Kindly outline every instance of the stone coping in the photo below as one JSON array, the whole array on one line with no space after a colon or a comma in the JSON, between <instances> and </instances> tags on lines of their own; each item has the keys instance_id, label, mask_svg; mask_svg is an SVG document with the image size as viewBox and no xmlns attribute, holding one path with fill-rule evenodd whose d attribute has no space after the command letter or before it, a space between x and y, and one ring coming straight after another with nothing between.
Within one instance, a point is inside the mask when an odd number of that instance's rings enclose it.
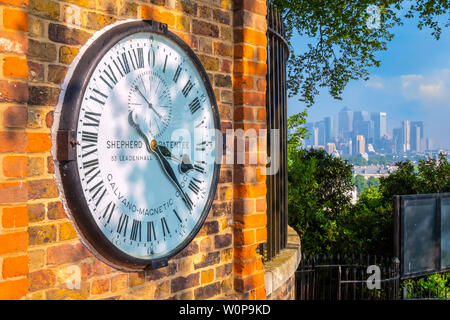
<instances>
[{"instance_id":1,"label":"stone coping","mask_svg":"<svg viewBox=\"0 0 450 320\"><path fill-rule=\"evenodd\" d=\"M265 271L265 284L266 296L268 296L288 281L296 271L301 259L301 244L299 236L294 229L288 226L288 234L287 247L284 249L270 261L264 263Z\"/></svg>"}]
</instances>

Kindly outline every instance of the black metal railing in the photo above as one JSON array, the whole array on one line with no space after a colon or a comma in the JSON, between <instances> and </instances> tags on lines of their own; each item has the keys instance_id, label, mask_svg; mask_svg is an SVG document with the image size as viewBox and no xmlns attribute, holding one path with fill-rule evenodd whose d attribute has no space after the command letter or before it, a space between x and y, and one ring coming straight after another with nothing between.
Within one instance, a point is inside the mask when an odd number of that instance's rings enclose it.
<instances>
[{"instance_id":1,"label":"black metal railing","mask_svg":"<svg viewBox=\"0 0 450 320\"><path fill-rule=\"evenodd\" d=\"M279 156L279 168L276 174L268 174L267 179L267 242L260 247L260 252L264 257L266 261L272 259L278 252L286 247L287 243L287 226L288 214L287 197L288 193L287 186L287 100L286 73L286 64L289 54L289 48L285 38L285 30L280 13L273 6L269 5L267 19L268 25L267 38L268 42L267 53L268 51L267 62L268 71L267 78L266 107L268 134L267 139L267 151L273 165L275 157ZM273 129L278 129L279 135L270 134ZM277 138L280 141L272 141ZM272 147L277 146L276 150Z\"/></svg>"},{"instance_id":2,"label":"black metal railing","mask_svg":"<svg viewBox=\"0 0 450 320\"><path fill-rule=\"evenodd\" d=\"M303 256L299 267L296 273L296 300L396 300L400 298L400 281L398 265L398 261L390 258L363 255L343 256L339 255L335 257L331 256ZM379 271L378 275L374 274ZM379 287L375 286L379 283Z\"/></svg>"}]
</instances>

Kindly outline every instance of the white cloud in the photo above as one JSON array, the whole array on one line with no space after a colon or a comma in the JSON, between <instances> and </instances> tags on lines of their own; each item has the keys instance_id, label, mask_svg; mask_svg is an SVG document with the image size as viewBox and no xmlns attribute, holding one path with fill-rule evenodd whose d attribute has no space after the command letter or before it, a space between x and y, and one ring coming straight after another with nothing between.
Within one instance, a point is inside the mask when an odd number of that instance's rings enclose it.
<instances>
[{"instance_id":1,"label":"white cloud","mask_svg":"<svg viewBox=\"0 0 450 320\"><path fill-rule=\"evenodd\" d=\"M422 106L430 107L446 105L449 106L450 96L450 69L442 69L436 71L429 75L421 75L415 74L403 75L400 77L401 81L401 89L404 97L410 100L419 100Z\"/></svg>"}]
</instances>

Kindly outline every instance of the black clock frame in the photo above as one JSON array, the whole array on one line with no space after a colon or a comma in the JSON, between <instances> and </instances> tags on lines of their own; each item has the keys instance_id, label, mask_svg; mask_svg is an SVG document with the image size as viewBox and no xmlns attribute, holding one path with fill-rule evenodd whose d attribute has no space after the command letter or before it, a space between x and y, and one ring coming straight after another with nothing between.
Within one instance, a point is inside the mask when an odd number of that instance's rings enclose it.
<instances>
[{"instance_id":1,"label":"black clock frame","mask_svg":"<svg viewBox=\"0 0 450 320\"><path fill-rule=\"evenodd\" d=\"M212 205L218 184L220 168L220 163L215 162L212 184L202 215L188 237L175 248L163 256L155 259L140 259L127 254L115 246L102 232L91 213L83 193L77 168L76 142L76 132L82 100L89 81L95 69L102 58L116 43L126 37L136 33L145 32L163 35L176 43L192 61L200 74L211 102L214 119L215 129L220 130L220 118L214 93L208 76L199 59L190 47L180 38L175 34L168 30L167 25L151 20L139 20L119 24L109 29L90 44L76 65L64 94L59 123L55 131L56 137L56 145L54 156L59 172L59 190L68 210L69 218L72 222L82 242L98 258L110 266L123 271L135 271L160 268L168 265L168 260L185 248L195 237L203 225Z\"/></svg>"}]
</instances>

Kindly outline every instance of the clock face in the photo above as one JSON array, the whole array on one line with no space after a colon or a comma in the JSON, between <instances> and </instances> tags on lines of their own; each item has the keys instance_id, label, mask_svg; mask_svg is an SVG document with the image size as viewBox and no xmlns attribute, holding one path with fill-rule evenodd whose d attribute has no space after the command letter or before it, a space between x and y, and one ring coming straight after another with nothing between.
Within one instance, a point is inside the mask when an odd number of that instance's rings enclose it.
<instances>
[{"instance_id":1,"label":"clock face","mask_svg":"<svg viewBox=\"0 0 450 320\"><path fill-rule=\"evenodd\" d=\"M165 261L186 246L199 230L210 208L217 184L219 168L215 161L215 129L220 129L216 104L208 78L197 58L181 40L154 22L149 25L140 21L128 24L128 28L113 28L104 35L109 42L99 55L95 44L84 53L82 59L90 53L97 56L95 65L90 63L85 66L81 59L77 66L79 72L84 75L84 88L76 96L76 113L71 120L73 132L77 142L75 159L70 162L70 183L77 181L76 189L82 205L77 204L77 199L70 200L68 186L63 188L77 228L95 252L117 267L133 269L152 267L152 261ZM60 123L64 123L64 104ZM75 71L70 83L74 81Z\"/></svg>"}]
</instances>

